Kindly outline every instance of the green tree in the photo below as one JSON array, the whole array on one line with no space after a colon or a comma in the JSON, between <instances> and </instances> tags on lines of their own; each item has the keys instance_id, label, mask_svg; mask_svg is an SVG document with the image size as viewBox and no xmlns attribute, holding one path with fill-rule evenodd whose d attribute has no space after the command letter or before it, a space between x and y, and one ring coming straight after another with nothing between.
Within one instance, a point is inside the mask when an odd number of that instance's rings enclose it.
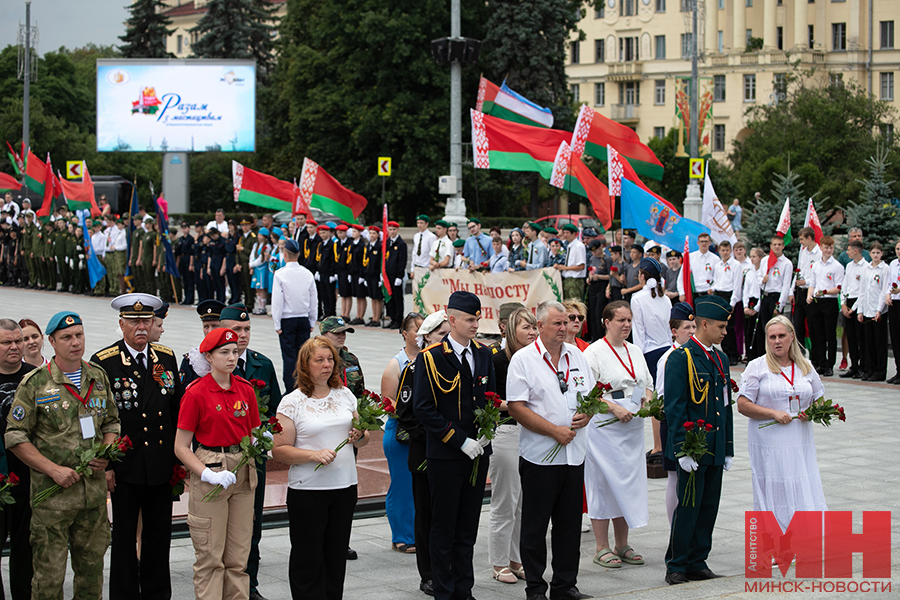
<instances>
[{"instance_id":1,"label":"green tree","mask_svg":"<svg viewBox=\"0 0 900 600\"><path fill-rule=\"evenodd\" d=\"M273 35L276 27L272 24L274 17L274 10L268 2L261 0L210 0L207 5L207 11L190 33L197 34L199 39L191 45L194 56L201 58L247 59L256 59L259 79L264 80L270 72L274 63L273 50L274 46Z\"/></svg>"},{"instance_id":2,"label":"green tree","mask_svg":"<svg viewBox=\"0 0 900 600\"><path fill-rule=\"evenodd\" d=\"M136 0L128 8L130 16L126 22L126 34L118 38L124 42L120 47L123 56L127 58L166 58L171 56L166 49L167 36L175 30L166 28L172 24L171 20L160 11L167 9L168 5L162 0Z\"/></svg>"},{"instance_id":3,"label":"green tree","mask_svg":"<svg viewBox=\"0 0 900 600\"><path fill-rule=\"evenodd\" d=\"M891 187L895 182L885 180L888 165L886 148L879 147L875 155L866 160L869 168L869 178L857 181L863 186L862 201L858 203L852 202L846 210L849 225L861 228L867 243L877 241L886 246L893 244L900 233L900 205Z\"/></svg>"}]
</instances>

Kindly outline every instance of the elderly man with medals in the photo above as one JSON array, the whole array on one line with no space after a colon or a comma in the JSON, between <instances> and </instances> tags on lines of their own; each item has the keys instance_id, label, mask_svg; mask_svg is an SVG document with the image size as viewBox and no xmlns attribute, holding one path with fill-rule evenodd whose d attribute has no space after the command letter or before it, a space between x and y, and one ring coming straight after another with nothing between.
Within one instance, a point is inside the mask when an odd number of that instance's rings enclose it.
<instances>
[{"instance_id":1,"label":"elderly man with medals","mask_svg":"<svg viewBox=\"0 0 900 600\"><path fill-rule=\"evenodd\" d=\"M119 295L110 304L118 313L123 339L95 353L90 361L101 366L107 373L121 421L121 433L132 438L133 450L127 453L122 461L111 464L106 471L107 487L111 494L114 527L112 537L109 588L110 600L155 599L168 600L172 595L169 566L172 514L172 489L170 483L175 465L174 440L180 401L183 392L175 354L170 348L150 341L156 312L164 304L158 297L141 293ZM136 537L139 515L142 520L140 567L136 550Z\"/></svg>"},{"instance_id":2,"label":"elderly man with medals","mask_svg":"<svg viewBox=\"0 0 900 600\"><path fill-rule=\"evenodd\" d=\"M708 568L706 561L712 546L712 535L717 515L722 485L723 471L731 469L734 453L733 439L732 394L728 357L714 346L724 339L731 314L731 307L728 301L718 296L699 296L695 302L696 334L683 346L671 352L665 366L665 392L664 403L668 434L664 451L667 459L677 462L677 490L679 503L674 512L666 558L666 582L671 585L720 577ZM706 424L711 425L706 435L708 453L696 460L688 456L677 457L685 441L686 422L693 422L700 430ZM685 494L692 471L695 498L685 501Z\"/></svg>"}]
</instances>

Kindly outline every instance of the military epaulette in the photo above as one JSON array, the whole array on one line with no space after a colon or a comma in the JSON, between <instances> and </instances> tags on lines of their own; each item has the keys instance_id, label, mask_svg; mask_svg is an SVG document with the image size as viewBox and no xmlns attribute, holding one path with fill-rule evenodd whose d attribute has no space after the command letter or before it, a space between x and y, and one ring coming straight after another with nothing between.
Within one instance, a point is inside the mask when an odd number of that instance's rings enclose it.
<instances>
[{"instance_id":1,"label":"military epaulette","mask_svg":"<svg viewBox=\"0 0 900 600\"><path fill-rule=\"evenodd\" d=\"M174 356L174 352L169 348L163 345L155 343L150 343L151 347L158 352L161 352L168 355Z\"/></svg>"},{"instance_id":2,"label":"military epaulette","mask_svg":"<svg viewBox=\"0 0 900 600\"><path fill-rule=\"evenodd\" d=\"M453 350L451 346L448 342L444 341L443 343L442 341L443 347L443 353L445 354L449 354L453 353Z\"/></svg>"},{"instance_id":3,"label":"military epaulette","mask_svg":"<svg viewBox=\"0 0 900 600\"><path fill-rule=\"evenodd\" d=\"M441 344L441 342L436 342L424 348L423 351L428 351L440 346Z\"/></svg>"},{"instance_id":4,"label":"military epaulette","mask_svg":"<svg viewBox=\"0 0 900 600\"><path fill-rule=\"evenodd\" d=\"M479 342L476 340L472 340L473 345L477 348L483 347L484 345L483 343Z\"/></svg>"},{"instance_id":5,"label":"military epaulette","mask_svg":"<svg viewBox=\"0 0 900 600\"><path fill-rule=\"evenodd\" d=\"M492 346L491 349L492 355L498 353L500 349L499 346Z\"/></svg>"},{"instance_id":6,"label":"military epaulette","mask_svg":"<svg viewBox=\"0 0 900 600\"><path fill-rule=\"evenodd\" d=\"M34 369L26 374L18 385L24 385L33 377L38 373L45 369L48 371L48 377L49 375L49 365L44 365L46 366Z\"/></svg>"},{"instance_id":7,"label":"military epaulette","mask_svg":"<svg viewBox=\"0 0 900 600\"><path fill-rule=\"evenodd\" d=\"M109 358L120 355L120 348L116 345L115 345L104 349L100 351L96 354L98 360L103 361Z\"/></svg>"}]
</instances>

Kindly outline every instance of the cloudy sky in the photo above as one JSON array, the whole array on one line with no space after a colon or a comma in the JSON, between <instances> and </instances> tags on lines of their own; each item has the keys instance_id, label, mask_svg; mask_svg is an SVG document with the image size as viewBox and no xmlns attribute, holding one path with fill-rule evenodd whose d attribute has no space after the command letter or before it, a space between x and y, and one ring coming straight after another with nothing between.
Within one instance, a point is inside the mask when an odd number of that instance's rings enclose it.
<instances>
[{"instance_id":1,"label":"cloudy sky","mask_svg":"<svg viewBox=\"0 0 900 600\"><path fill-rule=\"evenodd\" d=\"M40 55L63 46L71 49L94 43L98 45L119 44L118 36L124 34L124 22L128 16L126 7L131 4L130 0L33 0L31 6L31 22L39 28L39 43L38 48ZM0 47L16 43L17 30L19 22L25 23L25 0L1 0L0 5Z\"/></svg>"}]
</instances>

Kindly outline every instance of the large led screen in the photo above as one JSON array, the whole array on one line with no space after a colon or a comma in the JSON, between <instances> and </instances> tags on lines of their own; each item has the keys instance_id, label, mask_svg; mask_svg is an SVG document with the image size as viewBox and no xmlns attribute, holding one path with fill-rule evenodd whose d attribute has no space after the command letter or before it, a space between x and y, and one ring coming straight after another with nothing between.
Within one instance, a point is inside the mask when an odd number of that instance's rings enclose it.
<instances>
[{"instance_id":1,"label":"large led screen","mask_svg":"<svg viewBox=\"0 0 900 600\"><path fill-rule=\"evenodd\" d=\"M255 62L243 60L120 60L105 59L97 61L97 151L170 152L255 151Z\"/></svg>"}]
</instances>

